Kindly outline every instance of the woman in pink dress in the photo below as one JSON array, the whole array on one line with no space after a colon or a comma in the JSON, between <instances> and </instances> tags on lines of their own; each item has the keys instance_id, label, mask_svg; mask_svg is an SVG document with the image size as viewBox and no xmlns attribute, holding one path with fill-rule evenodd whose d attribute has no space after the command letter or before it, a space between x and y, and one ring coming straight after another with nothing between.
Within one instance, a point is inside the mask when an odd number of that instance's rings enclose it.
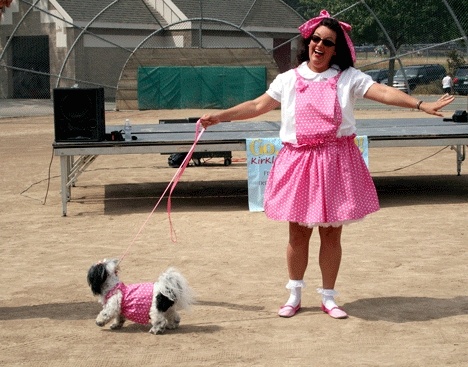
<instances>
[{"instance_id":1,"label":"woman in pink dress","mask_svg":"<svg viewBox=\"0 0 468 367\"><path fill-rule=\"evenodd\" d=\"M289 298L279 310L279 317L292 317L301 309L301 294L305 284L303 279L308 264L310 239L314 228L318 228L320 240L319 263L322 276L322 285L317 290L322 296L321 309L333 318L346 318L348 314L335 303L335 285L342 257L341 236L343 225L363 219L366 215L379 210L378 197L370 174L354 141L356 129L353 113L356 98L366 98L386 104L420 110L432 115L442 116L439 110L454 100L453 96L445 95L435 102L423 102L394 88L373 82L371 77L354 68L355 56L354 48L348 33L352 29L349 25L332 18L325 10L319 16L310 20L299 27L304 46L298 57L299 66L277 76L265 93L259 97L222 111L202 116L201 123L205 128L223 121L243 120L258 116L281 106L281 126L279 134L283 145L270 172L264 196L264 206L267 217L274 220L289 222L289 239L286 252L289 280L286 287L290 292Z\"/></svg>"}]
</instances>

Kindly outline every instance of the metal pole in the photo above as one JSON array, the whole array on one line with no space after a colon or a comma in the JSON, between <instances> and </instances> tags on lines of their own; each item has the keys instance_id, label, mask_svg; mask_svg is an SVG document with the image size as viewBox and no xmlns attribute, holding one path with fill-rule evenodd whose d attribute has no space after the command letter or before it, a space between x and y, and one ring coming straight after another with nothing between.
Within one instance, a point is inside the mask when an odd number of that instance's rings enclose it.
<instances>
[{"instance_id":1,"label":"metal pole","mask_svg":"<svg viewBox=\"0 0 468 367\"><path fill-rule=\"evenodd\" d=\"M459 22L458 19L453 11L451 7L446 0L443 0L444 3L452 17L453 18L456 25L465 41L466 51L467 56L468 54L468 38L463 28Z\"/></svg>"},{"instance_id":2,"label":"metal pole","mask_svg":"<svg viewBox=\"0 0 468 367\"><path fill-rule=\"evenodd\" d=\"M390 45L395 56L397 55L397 52L391 39L386 30L376 15L373 11L367 4L364 0L360 0L372 15L378 24L388 41ZM408 92L408 94L412 94L408 83L406 74L402 64L401 60L398 56L396 59L400 65L400 68L403 74Z\"/></svg>"}]
</instances>

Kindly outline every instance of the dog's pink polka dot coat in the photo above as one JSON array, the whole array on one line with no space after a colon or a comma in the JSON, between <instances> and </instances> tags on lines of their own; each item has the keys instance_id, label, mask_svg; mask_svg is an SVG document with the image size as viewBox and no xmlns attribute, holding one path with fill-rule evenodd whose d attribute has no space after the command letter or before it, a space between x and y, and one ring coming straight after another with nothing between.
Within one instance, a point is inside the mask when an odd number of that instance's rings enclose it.
<instances>
[{"instance_id":1,"label":"dog's pink polka dot coat","mask_svg":"<svg viewBox=\"0 0 468 367\"><path fill-rule=\"evenodd\" d=\"M148 324L149 320L149 312L151 307L153 295L153 291L154 283L143 283L127 285L120 282L115 286L113 290L108 293L105 300L107 302L109 298L115 294L118 290L122 293L121 310L122 315L127 319L136 323L143 324Z\"/></svg>"}]
</instances>

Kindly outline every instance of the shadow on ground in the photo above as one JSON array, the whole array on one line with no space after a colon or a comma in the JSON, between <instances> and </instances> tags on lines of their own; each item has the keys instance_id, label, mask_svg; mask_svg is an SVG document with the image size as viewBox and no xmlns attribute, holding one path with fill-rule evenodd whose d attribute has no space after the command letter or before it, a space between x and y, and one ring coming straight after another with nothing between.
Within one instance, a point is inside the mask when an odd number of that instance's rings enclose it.
<instances>
[{"instance_id":1,"label":"shadow on ground","mask_svg":"<svg viewBox=\"0 0 468 367\"><path fill-rule=\"evenodd\" d=\"M0 307L0 320L11 320L41 318L45 318L59 320L81 320L94 319L102 308L100 304L96 302L72 302L68 303L55 303L9 307Z\"/></svg>"},{"instance_id":2,"label":"shadow on ground","mask_svg":"<svg viewBox=\"0 0 468 367\"><path fill-rule=\"evenodd\" d=\"M440 204L459 204L468 202L468 176L458 176L454 175L436 176L421 176L374 177L374 181L378 192L381 207L400 207L417 205ZM173 191L171 203L173 212L222 211L248 211L248 184L246 180L210 181L179 182ZM166 190L166 194L155 211L167 211L168 182L155 182L153 183L112 184L104 186L104 197L91 195L88 187L81 187L83 195L81 198L74 198L73 202L80 203L104 201L104 213L110 215L151 212Z\"/></svg>"},{"instance_id":3,"label":"shadow on ground","mask_svg":"<svg viewBox=\"0 0 468 367\"><path fill-rule=\"evenodd\" d=\"M238 211L248 210L248 189L246 180L235 180L231 181L213 181L191 182L179 182L173 192L171 200L171 211L175 212L194 211L192 212L209 210L212 211ZM147 212L151 211L167 188L168 183L121 184L106 185L105 190L105 214L124 214L138 212ZM165 196L158 206L157 211L166 211L168 191Z\"/></svg>"},{"instance_id":4,"label":"shadow on ground","mask_svg":"<svg viewBox=\"0 0 468 367\"><path fill-rule=\"evenodd\" d=\"M386 297L362 299L349 303L343 305L343 309L345 309L351 317L355 317L370 321L384 321L396 323L417 322L433 320L462 315L468 315L468 297L464 296L447 299L443 298L417 297Z\"/></svg>"},{"instance_id":5,"label":"shadow on ground","mask_svg":"<svg viewBox=\"0 0 468 367\"><path fill-rule=\"evenodd\" d=\"M427 176L411 176L389 177L376 177L374 180L378 193L381 207L392 207L416 205L439 204L456 204L468 202L468 176L446 175L435 176L429 175Z\"/></svg>"}]
</instances>

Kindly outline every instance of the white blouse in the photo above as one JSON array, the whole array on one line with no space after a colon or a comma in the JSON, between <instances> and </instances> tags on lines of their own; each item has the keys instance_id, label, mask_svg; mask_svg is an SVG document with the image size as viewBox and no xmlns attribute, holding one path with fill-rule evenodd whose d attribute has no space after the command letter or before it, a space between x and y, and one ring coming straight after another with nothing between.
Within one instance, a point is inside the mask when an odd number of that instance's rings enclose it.
<instances>
[{"instance_id":1,"label":"white blouse","mask_svg":"<svg viewBox=\"0 0 468 367\"><path fill-rule=\"evenodd\" d=\"M338 81L337 86L338 100L342 110L342 122L337 133L337 137L348 136L356 132L355 120L353 112L356 100L363 97L367 91L374 82L370 76L352 67L350 67L343 72ZM295 124L295 98L296 94L295 87L296 77L294 68L278 75L270 85L266 93L274 99L281 103L281 120L280 137L282 141L293 144L297 143ZM324 72L320 73L313 72L307 65L306 61L298 67L299 74L305 79L313 81L320 81L329 79L337 75L339 71L339 67L334 65Z\"/></svg>"}]
</instances>

